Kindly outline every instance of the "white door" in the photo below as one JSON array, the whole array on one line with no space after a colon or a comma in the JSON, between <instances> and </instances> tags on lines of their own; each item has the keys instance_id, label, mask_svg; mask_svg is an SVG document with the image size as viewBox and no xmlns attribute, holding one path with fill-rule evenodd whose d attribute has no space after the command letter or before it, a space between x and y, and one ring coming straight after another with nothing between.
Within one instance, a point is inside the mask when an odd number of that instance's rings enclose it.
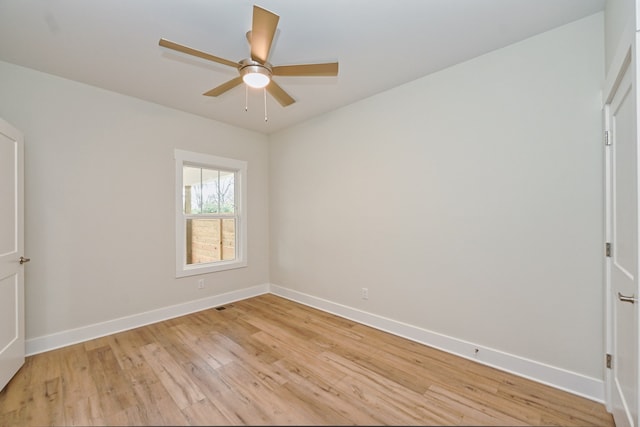
<instances>
[{"instance_id":1,"label":"white door","mask_svg":"<svg viewBox=\"0 0 640 427\"><path fill-rule=\"evenodd\" d=\"M637 95L634 63L630 61L629 65L625 67L622 78L606 109L610 146L607 146L607 198L607 236L610 247L607 262L607 306L609 329L609 350L611 354L611 371L608 377L608 385L611 396L610 403L615 422L617 427L631 426L638 427L638 363L639 326L638 321L638 179Z\"/></svg>"},{"instance_id":2,"label":"white door","mask_svg":"<svg viewBox=\"0 0 640 427\"><path fill-rule=\"evenodd\" d=\"M28 259L22 258L23 254L23 138L22 133L0 118L0 390L3 389L24 362L25 356L24 325L24 263Z\"/></svg>"}]
</instances>

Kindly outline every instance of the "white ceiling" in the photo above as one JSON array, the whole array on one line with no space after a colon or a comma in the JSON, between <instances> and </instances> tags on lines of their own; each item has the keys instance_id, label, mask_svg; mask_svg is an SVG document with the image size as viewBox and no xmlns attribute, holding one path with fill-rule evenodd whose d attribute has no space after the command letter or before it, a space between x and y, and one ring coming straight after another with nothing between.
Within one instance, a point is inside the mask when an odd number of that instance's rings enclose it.
<instances>
[{"instance_id":1,"label":"white ceiling","mask_svg":"<svg viewBox=\"0 0 640 427\"><path fill-rule=\"evenodd\" d=\"M264 133L270 133L485 53L603 10L605 0L255 0L77 0L0 0L0 60L20 65ZM235 68L180 53L158 46L160 37L236 62L249 56L249 47L244 34L250 29L254 3L277 14L280 18L269 61L274 65L339 61L338 77L275 77L276 81L297 101L285 109L267 94L268 122L264 122L264 100L262 90L250 90L245 112L245 86L239 86L216 98L202 96L204 92L239 75Z\"/></svg>"}]
</instances>

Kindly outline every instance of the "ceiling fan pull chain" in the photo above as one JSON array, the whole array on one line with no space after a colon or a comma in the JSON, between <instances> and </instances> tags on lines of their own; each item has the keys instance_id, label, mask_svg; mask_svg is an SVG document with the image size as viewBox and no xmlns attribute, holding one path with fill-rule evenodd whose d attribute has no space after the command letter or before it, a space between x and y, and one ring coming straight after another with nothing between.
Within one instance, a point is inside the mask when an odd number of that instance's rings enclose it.
<instances>
[{"instance_id":1,"label":"ceiling fan pull chain","mask_svg":"<svg viewBox=\"0 0 640 427\"><path fill-rule=\"evenodd\" d=\"M265 122L269 121L268 120L267 113L267 97L266 86L263 90L264 96L264 104Z\"/></svg>"},{"instance_id":2,"label":"ceiling fan pull chain","mask_svg":"<svg viewBox=\"0 0 640 427\"><path fill-rule=\"evenodd\" d=\"M248 111L248 87L249 86L245 85L245 112Z\"/></svg>"}]
</instances>

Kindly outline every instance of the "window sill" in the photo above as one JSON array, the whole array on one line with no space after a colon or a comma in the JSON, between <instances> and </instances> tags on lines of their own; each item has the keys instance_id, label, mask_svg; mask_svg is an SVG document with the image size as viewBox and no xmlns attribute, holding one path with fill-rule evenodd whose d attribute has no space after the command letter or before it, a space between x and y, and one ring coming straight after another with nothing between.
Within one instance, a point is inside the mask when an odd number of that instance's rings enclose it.
<instances>
[{"instance_id":1,"label":"window sill","mask_svg":"<svg viewBox=\"0 0 640 427\"><path fill-rule=\"evenodd\" d=\"M191 276L217 272L240 268L247 267L247 261L239 261L217 262L213 264L201 264L190 266L183 266L176 271L176 278L186 277Z\"/></svg>"}]
</instances>

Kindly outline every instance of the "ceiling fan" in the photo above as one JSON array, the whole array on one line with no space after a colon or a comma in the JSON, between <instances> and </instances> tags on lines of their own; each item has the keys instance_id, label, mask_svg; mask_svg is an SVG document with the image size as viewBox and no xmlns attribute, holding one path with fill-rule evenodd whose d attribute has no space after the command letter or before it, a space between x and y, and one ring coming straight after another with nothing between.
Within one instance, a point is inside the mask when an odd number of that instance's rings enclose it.
<instances>
[{"instance_id":1,"label":"ceiling fan","mask_svg":"<svg viewBox=\"0 0 640 427\"><path fill-rule=\"evenodd\" d=\"M245 33L250 46L250 57L237 62L222 58L161 38L158 45L215 62L237 68L239 76L220 85L204 93L203 95L216 97L239 85L243 82L250 87L257 88L264 88L284 107L292 104L296 101L273 80L272 76L336 76L338 72L338 62L273 66L268 61L271 47L277 27L279 16L254 4L253 11L252 29Z\"/></svg>"}]
</instances>

